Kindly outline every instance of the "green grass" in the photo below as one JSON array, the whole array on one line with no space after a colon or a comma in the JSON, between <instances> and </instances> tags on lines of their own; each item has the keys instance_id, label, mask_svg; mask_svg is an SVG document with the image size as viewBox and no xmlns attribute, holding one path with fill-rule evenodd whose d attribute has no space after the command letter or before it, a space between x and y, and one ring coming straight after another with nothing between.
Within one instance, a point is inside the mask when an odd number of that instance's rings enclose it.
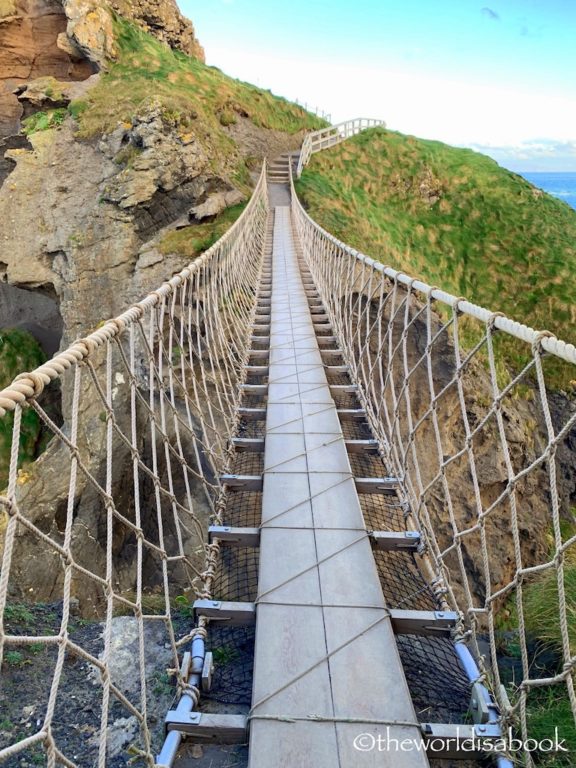
<instances>
[{"instance_id":1,"label":"green grass","mask_svg":"<svg viewBox=\"0 0 576 768\"><path fill-rule=\"evenodd\" d=\"M37 132L56 128L62 125L65 119L68 114L68 110L64 108L59 108L50 110L37 112L22 121L22 131L27 137Z\"/></svg>"},{"instance_id":2,"label":"green grass","mask_svg":"<svg viewBox=\"0 0 576 768\"><path fill-rule=\"evenodd\" d=\"M9 385L15 376L25 371L30 371L42 364L46 358L36 340L28 333L18 330L0 330L0 389L4 388ZM19 449L18 466L20 467L36 458L38 454L41 431L41 424L38 416L32 409L26 408L22 414L22 424ZM12 440L13 414L9 414L0 420L0 489L4 488L7 482Z\"/></svg>"},{"instance_id":3,"label":"green grass","mask_svg":"<svg viewBox=\"0 0 576 768\"><path fill-rule=\"evenodd\" d=\"M561 636L558 619L559 608L556 570L549 570L523 584L522 598L524 617L529 643L534 646L534 677L546 676L560 670L536 667L542 664L542 659L556 659L555 666L561 665ZM537 757L538 766L557 766L561 768L570 768L573 764L573 756L576 752L576 728L566 686L561 683L555 686L530 689L527 701L528 730L530 738L538 740L553 738L557 727L560 739L565 739L570 750L569 754L548 755L542 754ZM568 628L571 655L576 654L576 548L572 547L566 552L564 564L564 583L566 595ZM517 638L518 615L515 601L512 597L498 618L498 627L505 639L499 651L509 657L520 659L520 645ZM566 542L576 534L576 524L572 521L563 521L561 525L562 540ZM553 535L549 532L550 559L555 551ZM514 696L513 683L510 692Z\"/></svg>"},{"instance_id":4,"label":"green grass","mask_svg":"<svg viewBox=\"0 0 576 768\"><path fill-rule=\"evenodd\" d=\"M376 128L365 132L332 149L315 155L297 185L298 192L313 218L335 236L384 263L493 310L500 311L535 328L549 330L567 341L574 341L576 316L573 278L576 267L576 212L566 204L538 190L519 176L504 169L488 157L475 152ZM517 368L527 360L518 342L502 350L512 368ZM565 387L576 376L560 366L549 374Z\"/></svg>"},{"instance_id":5,"label":"green grass","mask_svg":"<svg viewBox=\"0 0 576 768\"><path fill-rule=\"evenodd\" d=\"M254 125L293 134L301 130L322 127L325 122L296 105L267 91L229 77L216 68L208 66L180 52L171 49L125 20L116 17L114 21L119 54L116 61L112 62L98 84L81 103L72 103L71 108L79 123L79 136L88 137L113 131L120 122L129 125L141 109L153 102L161 105L165 119L185 133L192 132L217 164L237 156L237 146L224 128L236 123L240 115L249 118Z\"/></svg>"},{"instance_id":6,"label":"green grass","mask_svg":"<svg viewBox=\"0 0 576 768\"><path fill-rule=\"evenodd\" d=\"M191 261L200 255L218 240L240 215L247 204L243 203L227 209L212 221L208 223L197 224L177 230L169 231L160 242L159 249L163 255L174 254L184 257Z\"/></svg>"}]
</instances>

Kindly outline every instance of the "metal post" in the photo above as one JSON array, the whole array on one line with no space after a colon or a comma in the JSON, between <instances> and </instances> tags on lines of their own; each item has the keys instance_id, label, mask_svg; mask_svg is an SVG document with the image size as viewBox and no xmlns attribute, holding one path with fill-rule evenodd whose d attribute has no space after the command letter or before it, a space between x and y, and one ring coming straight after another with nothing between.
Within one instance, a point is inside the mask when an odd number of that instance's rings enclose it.
<instances>
[{"instance_id":1,"label":"metal post","mask_svg":"<svg viewBox=\"0 0 576 768\"><path fill-rule=\"evenodd\" d=\"M182 733L176 730L173 730L167 733L162 749L156 760L156 764L157 768L172 768L174 762L182 739ZM205 643L202 637L197 636L193 638L191 652L192 658L191 673L188 681L190 685L199 689L201 685L201 679L205 656ZM182 715L186 715L193 711L194 705L194 701L189 693L185 692L181 697L176 708L176 712Z\"/></svg>"},{"instance_id":2,"label":"metal post","mask_svg":"<svg viewBox=\"0 0 576 768\"><path fill-rule=\"evenodd\" d=\"M470 683L474 683L478 681L481 675L477 665L467 645L462 642L457 642L454 647ZM500 714L497 706L487 688L483 684L481 688L484 699L490 714L491 722L500 723ZM512 761L503 755L497 755L496 760L498 768L514 768Z\"/></svg>"}]
</instances>

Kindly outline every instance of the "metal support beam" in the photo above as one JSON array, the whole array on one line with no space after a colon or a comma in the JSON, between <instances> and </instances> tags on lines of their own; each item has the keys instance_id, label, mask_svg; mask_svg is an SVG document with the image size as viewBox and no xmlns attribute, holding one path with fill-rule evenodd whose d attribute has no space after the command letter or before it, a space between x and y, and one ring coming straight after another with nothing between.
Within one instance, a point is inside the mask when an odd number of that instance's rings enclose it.
<instances>
[{"instance_id":1,"label":"metal support beam","mask_svg":"<svg viewBox=\"0 0 576 768\"><path fill-rule=\"evenodd\" d=\"M167 731L178 731L191 737L195 741L210 742L218 744L242 744L247 742L248 719L242 715L235 715L204 713L196 712L182 713L172 709L167 714L165 722Z\"/></svg>"},{"instance_id":2,"label":"metal support beam","mask_svg":"<svg viewBox=\"0 0 576 768\"><path fill-rule=\"evenodd\" d=\"M344 385L329 385L331 391L338 393L357 393L359 387L355 384L346 384Z\"/></svg>"},{"instance_id":3,"label":"metal support beam","mask_svg":"<svg viewBox=\"0 0 576 768\"><path fill-rule=\"evenodd\" d=\"M257 408L239 407L238 410L238 414L240 417L249 421L266 420L266 409L262 408Z\"/></svg>"},{"instance_id":4,"label":"metal support beam","mask_svg":"<svg viewBox=\"0 0 576 768\"><path fill-rule=\"evenodd\" d=\"M266 394L268 390L268 384L240 384L240 390L249 394Z\"/></svg>"},{"instance_id":5,"label":"metal support beam","mask_svg":"<svg viewBox=\"0 0 576 768\"><path fill-rule=\"evenodd\" d=\"M356 488L358 493L373 493L394 494L399 486L399 482L397 478L390 477L376 478L360 478L355 478Z\"/></svg>"},{"instance_id":6,"label":"metal support beam","mask_svg":"<svg viewBox=\"0 0 576 768\"><path fill-rule=\"evenodd\" d=\"M377 441L373 439L353 439L351 440L345 440L345 443L348 453L363 454L367 453L372 454L377 454L379 445Z\"/></svg>"},{"instance_id":7,"label":"metal support beam","mask_svg":"<svg viewBox=\"0 0 576 768\"><path fill-rule=\"evenodd\" d=\"M228 626L245 626L254 624L256 619L256 607L255 603L245 602L233 602L217 601L205 599L199 599L194 602L193 606L196 617L202 616L213 621L225 623Z\"/></svg>"},{"instance_id":8,"label":"metal support beam","mask_svg":"<svg viewBox=\"0 0 576 768\"><path fill-rule=\"evenodd\" d=\"M337 409L337 415L341 421L347 421L366 420L366 411L363 409Z\"/></svg>"},{"instance_id":9,"label":"metal support beam","mask_svg":"<svg viewBox=\"0 0 576 768\"><path fill-rule=\"evenodd\" d=\"M417 551L421 541L421 534L418 532L407 531L401 532L377 531L372 531L369 535L374 549L381 551Z\"/></svg>"},{"instance_id":10,"label":"metal support beam","mask_svg":"<svg viewBox=\"0 0 576 768\"><path fill-rule=\"evenodd\" d=\"M455 612L447 611L426 611L391 609L390 613L393 629L396 634L410 634L424 636L428 635L432 636L447 635L455 628L458 616Z\"/></svg>"},{"instance_id":11,"label":"metal support beam","mask_svg":"<svg viewBox=\"0 0 576 768\"><path fill-rule=\"evenodd\" d=\"M264 438L236 438L236 437L232 439L232 444L238 452L263 453L264 451Z\"/></svg>"},{"instance_id":12,"label":"metal support beam","mask_svg":"<svg viewBox=\"0 0 576 768\"><path fill-rule=\"evenodd\" d=\"M246 528L222 526L210 526L208 530L210 543L216 539L228 545L241 547L254 548L259 547L260 541L260 528Z\"/></svg>"},{"instance_id":13,"label":"metal support beam","mask_svg":"<svg viewBox=\"0 0 576 768\"><path fill-rule=\"evenodd\" d=\"M220 477L220 481L222 485L226 485L229 489L241 491L262 491L263 483L262 475L237 475L227 474Z\"/></svg>"}]
</instances>

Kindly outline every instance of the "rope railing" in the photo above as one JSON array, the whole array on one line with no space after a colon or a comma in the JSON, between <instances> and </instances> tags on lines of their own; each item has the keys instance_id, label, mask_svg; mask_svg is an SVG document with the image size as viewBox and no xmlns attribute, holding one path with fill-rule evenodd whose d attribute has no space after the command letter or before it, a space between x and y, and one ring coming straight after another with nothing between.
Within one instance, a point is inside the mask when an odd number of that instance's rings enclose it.
<instances>
[{"instance_id":1,"label":"rope railing","mask_svg":"<svg viewBox=\"0 0 576 768\"><path fill-rule=\"evenodd\" d=\"M209 596L218 546L207 544L207 524L219 520L223 494L219 476L228 468L251 335L268 217L267 185L265 167L244 213L214 246L146 298L32 372L22 374L0 394L0 416L13 419L8 487L0 492L0 547L3 551L0 579L0 664L2 668L2 723L0 727L0 762L72 766L111 765L110 743L118 722L129 732L129 748L150 766L164 739L163 719L175 690L158 678L158 669L171 668L180 680L179 646L192 634L189 608L178 619L174 599ZM45 452L31 465L20 467L19 454L23 422L33 410L51 439ZM62 389L63 424L56 421L46 403L57 394L56 385ZM15 703L24 684L28 692L24 716ZM118 651L132 636L131 659Z\"/></svg>"},{"instance_id":2,"label":"rope railing","mask_svg":"<svg viewBox=\"0 0 576 768\"><path fill-rule=\"evenodd\" d=\"M309 133L305 137L301 148L297 170L297 177L299 177L311 158L312 154L335 145L369 128L381 126L385 126L385 122L377 119L363 118L358 118L337 124Z\"/></svg>"},{"instance_id":3,"label":"rope railing","mask_svg":"<svg viewBox=\"0 0 576 768\"><path fill-rule=\"evenodd\" d=\"M576 662L575 598L570 594L576 550L570 454L563 453L576 432L576 406L550 385L562 366L563 380L576 379L576 348L549 333L538 331L431 286L372 259L336 239L315 222L302 207L292 183L292 212L295 229L335 334L391 476L399 477L411 528L422 532L426 544L420 561L446 607L460 612L464 624L458 641L467 641L502 713L503 723L515 727L522 738L555 738L536 726L541 708L576 713L574 670ZM530 767L537 763L526 749L515 756Z\"/></svg>"}]
</instances>

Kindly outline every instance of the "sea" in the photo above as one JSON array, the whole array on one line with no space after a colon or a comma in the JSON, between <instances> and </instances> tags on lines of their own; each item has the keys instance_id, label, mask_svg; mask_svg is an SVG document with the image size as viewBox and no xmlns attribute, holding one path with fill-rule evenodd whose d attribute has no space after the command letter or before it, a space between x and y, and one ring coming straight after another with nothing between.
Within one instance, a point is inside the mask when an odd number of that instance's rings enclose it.
<instances>
[{"instance_id":1,"label":"sea","mask_svg":"<svg viewBox=\"0 0 576 768\"><path fill-rule=\"evenodd\" d=\"M567 203L576 210L576 172L520 172L521 175L533 184L543 190Z\"/></svg>"}]
</instances>

